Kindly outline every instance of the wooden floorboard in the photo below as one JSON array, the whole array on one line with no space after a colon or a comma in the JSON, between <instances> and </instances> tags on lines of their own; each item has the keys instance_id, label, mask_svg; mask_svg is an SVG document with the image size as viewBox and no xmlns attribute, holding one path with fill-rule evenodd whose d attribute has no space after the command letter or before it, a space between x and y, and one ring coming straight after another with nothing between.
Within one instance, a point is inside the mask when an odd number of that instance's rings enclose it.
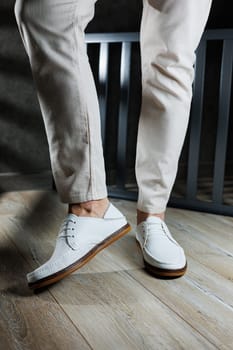
<instances>
[{"instance_id":1,"label":"wooden floorboard","mask_svg":"<svg viewBox=\"0 0 233 350\"><path fill-rule=\"evenodd\" d=\"M58 229L66 213L66 205L60 203L56 193L44 191L8 192L0 197L0 218L1 222L0 239L1 272L0 281L0 330L1 348L5 350L18 349L92 349L96 350L123 349L157 350L164 349L214 349L231 350L233 342L233 246L232 242L233 230L233 218L171 208L167 212L167 223L176 238L184 248L188 259L188 271L184 277L174 280L160 280L148 275L144 269L140 251L135 241L136 203L117 199L112 200L118 208L122 210L128 218L133 228L131 232L96 256L90 263L58 283L40 293L35 294L28 289L25 277L27 273L48 259L53 250Z\"/></svg>"},{"instance_id":2,"label":"wooden floorboard","mask_svg":"<svg viewBox=\"0 0 233 350\"><path fill-rule=\"evenodd\" d=\"M169 307L162 302L152 293L125 272L121 271L119 272L89 273L80 275L76 274L67 280L62 282L58 288L53 288L52 292L55 296L57 300L64 308L75 324L91 345L95 349L169 349L217 349L212 344ZM67 298L67 290L72 291Z\"/></svg>"},{"instance_id":3,"label":"wooden floorboard","mask_svg":"<svg viewBox=\"0 0 233 350\"><path fill-rule=\"evenodd\" d=\"M90 349L89 345L72 321L64 313L61 307L47 290L42 294L38 296L28 289L25 279L25 274L29 271L30 267L9 238L1 230L0 237L0 333L0 349L4 350L55 349L61 350L66 349L72 350L77 349ZM1 222L1 228L4 223L0 214Z\"/></svg>"}]
</instances>

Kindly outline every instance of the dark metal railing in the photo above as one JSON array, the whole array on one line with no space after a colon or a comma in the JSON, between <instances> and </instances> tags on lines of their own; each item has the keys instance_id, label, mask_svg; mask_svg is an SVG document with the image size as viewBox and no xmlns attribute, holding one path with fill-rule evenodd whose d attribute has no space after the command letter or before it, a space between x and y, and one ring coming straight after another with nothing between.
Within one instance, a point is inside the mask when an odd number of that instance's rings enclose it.
<instances>
[{"instance_id":1,"label":"dark metal railing","mask_svg":"<svg viewBox=\"0 0 233 350\"><path fill-rule=\"evenodd\" d=\"M226 204L223 199L225 172L225 166L229 128L231 101L232 77L233 55L233 29L221 29L219 30L207 30L203 35L196 53L195 74L193 89L193 95L189 126L188 141L188 150L187 171L185 189L185 195L181 198L172 194L168 204L170 206L228 215L233 215L233 192L232 195L232 204ZM118 43L121 47L120 67L119 71L120 91L118 121L118 126L116 168L116 180L114 185L108 186L108 192L110 197L122 198L133 200L137 200L137 186L129 186L127 183L127 144L129 107L132 76L131 75L131 63L132 45L139 42L139 33L100 33L96 34L86 34L87 45L95 44L99 44L99 62L97 82L101 115L101 121L103 144L105 149L106 123L108 106L109 66L110 44ZM211 196L208 200L202 199L197 197L199 177L199 158L201 149L201 139L203 112L206 59L207 42L215 40L223 43L222 50L219 93L218 122L217 124L214 163L213 179L211 180L212 188L212 192ZM136 76L138 81L141 76ZM140 75L140 66L138 70Z\"/></svg>"}]
</instances>

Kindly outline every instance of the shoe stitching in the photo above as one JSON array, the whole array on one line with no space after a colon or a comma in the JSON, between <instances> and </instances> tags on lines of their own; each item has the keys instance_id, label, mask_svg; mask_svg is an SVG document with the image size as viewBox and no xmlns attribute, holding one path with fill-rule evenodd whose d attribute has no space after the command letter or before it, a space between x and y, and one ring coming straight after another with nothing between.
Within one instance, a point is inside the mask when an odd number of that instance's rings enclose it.
<instances>
[{"instance_id":1,"label":"shoe stitching","mask_svg":"<svg viewBox=\"0 0 233 350\"><path fill-rule=\"evenodd\" d=\"M172 236L168 228L165 223L163 223L161 224L164 232L169 240L173 243L179 247L181 246L179 245Z\"/></svg>"},{"instance_id":2,"label":"shoe stitching","mask_svg":"<svg viewBox=\"0 0 233 350\"><path fill-rule=\"evenodd\" d=\"M150 226L155 225L160 225L162 229L162 231L169 240L173 243L179 246L179 245L174 239L171 235L170 231L169 230L165 224L163 223L151 223L149 224ZM161 231L160 232L161 234ZM152 234L153 236L153 233Z\"/></svg>"},{"instance_id":3,"label":"shoe stitching","mask_svg":"<svg viewBox=\"0 0 233 350\"><path fill-rule=\"evenodd\" d=\"M147 255L154 260L155 260L155 265L157 262L157 267L161 267L162 264L165 267L168 268L167 266L170 266L170 268L174 268L178 262L178 259L176 263L172 262L162 262L158 260L156 260L154 256L147 249L147 242L149 235L153 236L153 232L154 231L150 232L150 227L153 225L161 225L159 228L161 234L167 238L181 250L183 250L181 246L175 241L171 235L171 234L165 223L158 223L152 222L154 223L146 223L141 225L141 236L140 234L138 235L139 241L140 245L141 243L142 248ZM179 255L180 258L182 254L180 250ZM142 240L139 238L142 237ZM143 257L146 259L146 256ZM139 234L140 230L138 230ZM152 227L151 230L153 230Z\"/></svg>"},{"instance_id":4,"label":"shoe stitching","mask_svg":"<svg viewBox=\"0 0 233 350\"><path fill-rule=\"evenodd\" d=\"M27 276L29 279L38 280L38 278L45 277L47 277L59 271L59 269L60 269L64 268L62 266L63 264L62 259L67 259L65 258L71 254L68 252L64 253L66 254L62 254L62 256L57 259L53 261L48 260L47 262L35 270L27 274ZM82 258L86 254L94 247L102 241L100 240L101 241L93 242L88 242L89 246L85 253L84 253L79 257ZM77 257L76 257L74 261L78 260L77 259ZM46 274L46 276L42 276L44 275L45 272ZM73 263L72 261L71 265Z\"/></svg>"},{"instance_id":5,"label":"shoe stitching","mask_svg":"<svg viewBox=\"0 0 233 350\"><path fill-rule=\"evenodd\" d=\"M178 247L181 248L179 244L175 241L166 225L162 223L152 223L148 224L148 222L146 225L142 225L142 236L143 240L142 244L142 248L145 250L150 231L148 228L149 227L144 227L148 225L148 226L157 225L161 225L160 229L161 230L162 227L162 232L161 231L159 232L164 234L162 235L169 239L170 242L174 244ZM153 233L152 231L152 235L153 237Z\"/></svg>"}]
</instances>

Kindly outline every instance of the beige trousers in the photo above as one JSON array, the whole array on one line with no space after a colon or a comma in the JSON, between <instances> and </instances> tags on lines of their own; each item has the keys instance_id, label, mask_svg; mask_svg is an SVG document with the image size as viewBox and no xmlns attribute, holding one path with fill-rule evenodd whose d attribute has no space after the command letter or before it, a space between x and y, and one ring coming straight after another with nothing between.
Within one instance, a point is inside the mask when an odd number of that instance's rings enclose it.
<instances>
[{"instance_id":1,"label":"beige trousers","mask_svg":"<svg viewBox=\"0 0 233 350\"><path fill-rule=\"evenodd\" d=\"M47 135L52 169L57 189L62 202L75 203L107 197L107 193L103 152L101 140L99 108L96 91L86 52L84 33L85 28L94 15L95 0L16 0L15 14L20 33L30 62ZM138 209L151 213L159 213L165 210L176 175L178 162L188 123L192 93L192 85L194 74L195 51L198 45L210 11L211 0L144 0L141 27L142 89L142 105L138 132L136 162L136 176L139 188Z\"/></svg>"}]
</instances>

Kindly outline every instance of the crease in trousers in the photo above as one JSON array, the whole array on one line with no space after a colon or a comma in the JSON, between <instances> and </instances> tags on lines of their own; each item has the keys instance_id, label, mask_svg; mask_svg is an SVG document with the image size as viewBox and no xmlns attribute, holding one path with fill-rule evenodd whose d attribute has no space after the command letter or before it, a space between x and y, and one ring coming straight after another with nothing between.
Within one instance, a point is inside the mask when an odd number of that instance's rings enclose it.
<instances>
[{"instance_id":1,"label":"crease in trousers","mask_svg":"<svg viewBox=\"0 0 233 350\"><path fill-rule=\"evenodd\" d=\"M84 33L87 25L94 16L96 0L16 0L14 11L20 34L30 63L47 136L52 170L58 193L63 203L77 203L107 197L105 169L101 137L99 108L97 94L87 55ZM138 129L135 167L136 177L139 189L137 208L146 213L160 213L165 211L177 172L178 163L188 124L192 94L192 86L194 75L195 52L205 27L211 6L211 0L143 0L143 10L140 33L142 84L142 103Z\"/></svg>"}]
</instances>

